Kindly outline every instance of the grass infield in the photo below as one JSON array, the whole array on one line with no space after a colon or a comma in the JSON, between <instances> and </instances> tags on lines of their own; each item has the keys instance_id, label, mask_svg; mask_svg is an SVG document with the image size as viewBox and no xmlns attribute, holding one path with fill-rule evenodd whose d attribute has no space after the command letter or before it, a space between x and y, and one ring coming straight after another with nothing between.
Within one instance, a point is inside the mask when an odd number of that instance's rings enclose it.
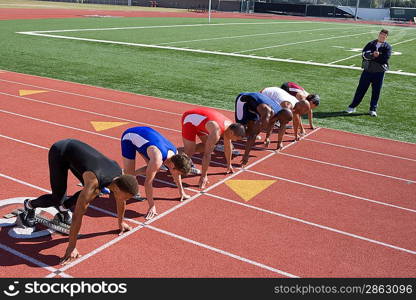
<instances>
[{"instance_id":1,"label":"grass infield","mask_svg":"<svg viewBox=\"0 0 416 300\"><path fill-rule=\"evenodd\" d=\"M287 21L244 19L212 19L212 25L207 25L207 19L189 18L78 18L70 19L17 20L0 21L0 37L2 41L0 69L32 74L148 95L233 110L235 97L241 92L256 91L268 86L279 86L286 81L294 81L305 87L308 92L321 94L321 105L314 111L315 125L416 143L416 111L413 98L416 94L416 28L387 27L390 31L389 41L395 52L390 61L392 71L406 72L411 75L386 74L378 111L380 117L374 118L364 114L368 113L370 90L355 114L349 115L342 113L353 98L361 70L336 68L329 65L361 66L360 51L368 41L376 38L381 26L377 25L302 21ZM72 39L25 35L16 32L48 31L59 30L48 34L67 37ZM273 61L274 58L307 62L299 64L288 61ZM234 53L241 56L220 55L221 53ZM163 47L159 48L143 47L137 44ZM308 64L308 62L325 64L321 66ZM77 29L77 31L65 32L60 30ZM112 30L101 30L106 28L119 28ZM82 31L78 29L100 29Z\"/></svg>"}]
</instances>

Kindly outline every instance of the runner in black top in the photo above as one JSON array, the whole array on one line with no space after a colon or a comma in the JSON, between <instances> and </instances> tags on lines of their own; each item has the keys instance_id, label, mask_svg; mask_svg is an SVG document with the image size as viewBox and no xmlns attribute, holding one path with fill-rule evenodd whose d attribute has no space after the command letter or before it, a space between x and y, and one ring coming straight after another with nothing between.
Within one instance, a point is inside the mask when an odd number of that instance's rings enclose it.
<instances>
[{"instance_id":1,"label":"runner in black top","mask_svg":"<svg viewBox=\"0 0 416 300\"><path fill-rule=\"evenodd\" d=\"M49 161L50 179L52 194L43 195L36 199L32 200L25 200L24 204L25 212L20 215L23 224L29 226L35 226L35 209L39 207L56 207L59 211L57 216L60 221L71 225L69 239L69 244L65 255L63 259L63 263L67 263L79 257L76 247L77 236L81 226L82 218L90 203L99 195L100 191L103 187L107 187L112 193L116 201L119 225L121 233L131 229L123 220L125 208L125 201L129 199L138 192L138 184L136 178L130 175L122 175L122 171L119 165L115 161L111 160L90 146L80 141L73 139L67 139L56 142L50 149L48 157ZM67 187L68 169L83 183L84 188L70 197L66 197ZM68 210L76 204L72 221Z\"/></svg>"}]
</instances>

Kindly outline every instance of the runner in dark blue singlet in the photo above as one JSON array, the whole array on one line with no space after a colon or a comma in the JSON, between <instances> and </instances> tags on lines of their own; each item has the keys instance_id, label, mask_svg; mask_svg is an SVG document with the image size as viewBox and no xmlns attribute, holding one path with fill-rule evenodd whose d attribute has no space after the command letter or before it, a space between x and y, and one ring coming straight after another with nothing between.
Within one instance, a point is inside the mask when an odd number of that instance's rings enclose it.
<instances>
[{"instance_id":1,"label":"runner in dark blue singlet","mask_svg":"<svg viewBox=\"0 0 416 300\"><path fill-rule=\"evenodd\" d=\"M281 125L278 133L277 150L282 149L282 141L286 126L287 123L292 120L292 113L290 110L283 108L278 104L267 96L260 93L240 93L235 100L235 116L236 122L245 125L248 139L246 145L244 154L241 163L244 167L248 162L249 154L252 147L254 146L256 138L262 130L267 132L267 134L264 142L267 147L270 143L269 137L276 121L279 121Z\"/></svg>"}]
</instances>

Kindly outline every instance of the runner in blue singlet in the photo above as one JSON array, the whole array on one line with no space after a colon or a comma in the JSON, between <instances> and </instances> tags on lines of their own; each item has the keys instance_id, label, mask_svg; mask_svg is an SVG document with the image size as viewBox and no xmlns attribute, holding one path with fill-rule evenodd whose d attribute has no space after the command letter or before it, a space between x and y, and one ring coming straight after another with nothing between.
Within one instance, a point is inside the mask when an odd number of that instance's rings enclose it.
<instances>
[{"instance_id":1,"label":"runner in blue singlet","mask_svg":"<svg viewBox=\"0 0 416 300\"><path fill-rule=\"evenodd\" d=\"M149 203L149 209L146 216L147 221L152 218L157 214L153 198L153 189L152 184L156 174L163 165L167 167L171 174L179 190L181 201L190 197L184 191L182 184L181 176L189 173L192 162L185 154L177 154L177 149L173 144L158 132L149 127L134 127L126 130L122 135L121 140L121 149L123 160L124 172L135 176L142 175L146 177L144 185L146 197ZM147 165L136 170L136 153L139 153L146 162Z\"/></svg>"}]
</instances>

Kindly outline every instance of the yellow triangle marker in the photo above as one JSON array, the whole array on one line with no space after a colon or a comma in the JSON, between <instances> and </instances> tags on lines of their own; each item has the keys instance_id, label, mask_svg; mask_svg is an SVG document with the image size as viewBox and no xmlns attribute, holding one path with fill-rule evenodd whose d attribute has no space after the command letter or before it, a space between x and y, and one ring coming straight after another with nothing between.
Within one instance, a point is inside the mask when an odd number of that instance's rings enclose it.
<instances>
[{"instance_id":1,"label":"yellow triangle marker","mask_svg":"<svg viewBox=\"0 0 416 300\"><path fill-rule=\"evenodd\" d=\"M35 94L48 92L49 91L39 90L19 90L19 96L23 96Z\"/></svg>"},{"instance_id":2,"label":"yellow triangle marker","mask_svg":"<svg viewBox=\"0 0 416 300\"><path fill-rule=\"evenodd\" d=\"M96 131L102 131L121 126L129 123L127 122L105 122L91 121L92 126L93 126Z\"/></svg>"},{"instance_id":3,"label":"yellow triangle marker","mask_svg":"<svg viewBox=\"0 0 416 300\"><path fill-rule=\"evenodd\" d=\"M266 189L275 182L277 181L275 180L229 180L224 183L243 199L247 202L260 193Z\"/></svg>"}]
</instances>

